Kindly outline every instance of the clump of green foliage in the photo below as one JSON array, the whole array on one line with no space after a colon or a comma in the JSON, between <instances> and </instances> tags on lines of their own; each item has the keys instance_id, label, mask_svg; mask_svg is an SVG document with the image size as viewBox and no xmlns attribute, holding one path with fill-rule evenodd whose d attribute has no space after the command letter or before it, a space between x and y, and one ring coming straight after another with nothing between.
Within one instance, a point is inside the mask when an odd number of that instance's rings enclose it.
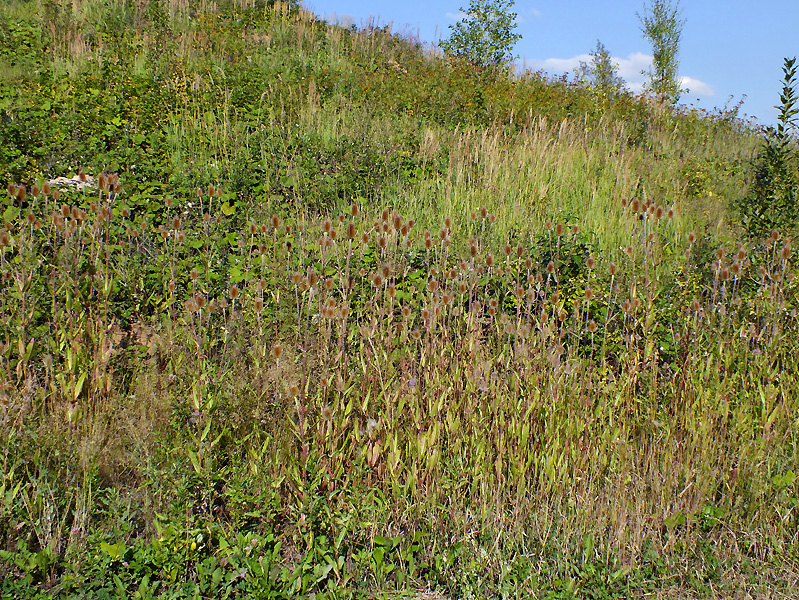
<instances>
[{"instance_id":1,"label":"clump of green foliage","mask_svg":"<svg viewBox=\"0 0 799 600\"><path fill-rule=\"evenodd\" d=\"M751 193L740 206L744 226L751 238L762 239L773 230L793 231L799 216L799 168L796 161L796 117L799 112L797 104L797 67L795 58L786 58L783 67L784 78L780 99L778 122L776 127L766 127L762 146L756 165Z\"/></svg>"},{"instance_id":2,"label":"clump of green foliage","mask_svg":"<svg viewBox=\"0 0 799 600\"><path fill-rule=\"evenodd\" d=\"M439 43L446 56L458 58L480 67L494 69L507 66L515 57L512 53L514 45L521 36L515 32L516 24L516 13L511 11L515 0L471 0L468 9L460 9L466 14L462 20L449 28L453 31L449 38Z\"/></svg>"}]
</instances>

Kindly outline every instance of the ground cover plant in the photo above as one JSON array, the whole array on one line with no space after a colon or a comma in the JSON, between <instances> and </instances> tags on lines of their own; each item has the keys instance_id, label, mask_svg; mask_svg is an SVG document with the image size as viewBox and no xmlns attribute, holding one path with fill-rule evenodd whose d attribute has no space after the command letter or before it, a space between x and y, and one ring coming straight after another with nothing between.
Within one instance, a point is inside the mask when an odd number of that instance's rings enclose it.
<instances>
[{"instance_id":1,"label":"ground cover plant","mask_svg":"<svg viewBox=\"0 0 799 600\"><path fill-rule=\"evenodd\" d=\"M0 223L0 373L3 429L0 519L0 572L3 597L493 598L790 597L797 594L797 287L790 225L762 232L739 225L763 138L732 112L713 115L669 109L623 93L607 96L569 82L464 69L385 27L340 28L290 4L252 2L85 2L12 2L0 11L2 74L0 85L0 171L6 179ZM788 157L780 185L796 184Z\"/></svg>"}]
</instances>

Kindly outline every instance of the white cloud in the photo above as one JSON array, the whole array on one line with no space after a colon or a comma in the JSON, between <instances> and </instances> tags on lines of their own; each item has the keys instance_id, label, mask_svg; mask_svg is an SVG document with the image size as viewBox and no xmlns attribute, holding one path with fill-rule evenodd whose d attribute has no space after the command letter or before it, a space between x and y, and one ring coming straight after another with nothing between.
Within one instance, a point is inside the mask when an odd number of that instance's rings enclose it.
<instances>
[{"instance_id":1,"label":"white cloud","mask_svg":"<svg viewBox=\"0 0 799 600\"><path fill-rule=\"evenodd\" d=\"M715 96L715 90L708 84L699 80L685 76L680 76L680 84L682 89L687 89L689 94L692 96L702 97Z\"/></svg>"},{"instance_id":2,"label":"white cloud","mask_svg":"<svg viewBox=\"0 0 799 600\"><path fill-rule=\"evenodd\" d=\"M539 19L544 15L541 11L535 8L531 8L526 10L519 12L517 14L516 22L520 24L526 23L528 20L528 18L535 19Z\"/></svg>"},{"instance_id":3,"label":"white cloud","mask_svg":"<svg viewBox=\"0 0 799 600\"><path fill-rule=\"evenodd\" d=\"M636 52L630 54L626 57L612 57L611 61L618 66L618 74L625 82L628 89L634 93L641 93L647 78L645 74L651 67L653 56L644 53ZM592 59L591 54L582 54L567 58L530 59L524 61L524 69L542 70L553 75L571 74L577 68L581 62L590 63ZM691 94L698 96L714 96L715 92L710 85L700 80L686 76L680 76L680 84L683 89L689 89Z\"/></svg>"},{"instance_id":4,"label":"white cloud","mask_svg":"<svg viewBox=\"0 0 799 600\"><path fill-rule=\"evenodd\" d=\"M459 21L464 20L467 16L466 12L460 11L456 13L450 12L446 12L445 15L448 19L455 21Z\"/></svg>"}]
</instances>

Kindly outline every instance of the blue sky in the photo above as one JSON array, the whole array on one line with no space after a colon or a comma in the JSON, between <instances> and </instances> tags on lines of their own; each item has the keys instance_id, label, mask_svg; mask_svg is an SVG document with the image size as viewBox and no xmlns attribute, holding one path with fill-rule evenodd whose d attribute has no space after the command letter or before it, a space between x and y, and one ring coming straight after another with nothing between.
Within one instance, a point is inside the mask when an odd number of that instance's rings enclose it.
<instances>
[{"instance_id":1,"label":"blue sky","mask_svg":"<svg viewBox=\"0 0 799 600\"><path fill-rule=\"evenodd\" d=\"M799 55L799 0L683 0L680 5L685 23L682 33L679 76L690 91L681 97L681 103L711 110L735 105L744 98L739 116L752 116L762 125L776 122L784 58ZM518 14L518 32L522 37L515 47L519 65L557 75L574 70L580 60L589 61L588 54L600 40L619 65L621 74L631 90L640 90L645 78L640 72L647 69L651 60L651 48L641 34L637 13L644 14L644 0L537 0L531 1L517 0L513 10ZM325 19L363 27L371 17L383 25L391 25L394 32L409 34L431 44L449 36L449 27L462 17L460 9L468 7L469 0L303 0L303 5Z\"/></svg>"}]
</instances>

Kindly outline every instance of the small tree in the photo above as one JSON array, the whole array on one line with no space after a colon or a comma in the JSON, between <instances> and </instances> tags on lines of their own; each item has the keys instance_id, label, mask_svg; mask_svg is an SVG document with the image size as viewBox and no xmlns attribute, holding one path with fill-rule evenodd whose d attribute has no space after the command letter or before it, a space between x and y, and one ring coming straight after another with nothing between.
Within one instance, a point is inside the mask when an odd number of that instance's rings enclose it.
<instances>
[{"instance_id":1,"label":"small tree","mask_svg":"<svg viewBox=\"0 0 799 600\"><path fill-rule=\"evenodd\" d=\"M681 34L685 21L680 18L679 0L672 7L671 0L651 0L650 6L644 8L644 16L638 15L642 32L645 38L650 41L653 51L653 63L652 68L648 74L649 78L648 89L657 96L661 102L675 104L679 99L681 91L679 81L677 76L679 63L678 57Z\"/></svg>"},{"instance_id":2,"label":"small tree","mask_svg":"<svg viewBox=\"0 0 799 600\"><path fill-rule=\"evenodd\" d=\"M612 62L612 58L611 54L598 39L596 47L590 54L592 59L590 64L581 61L578 70L578 75L581 79L590 83L596 90L609 96L611 96L623 90L625 86L625 82L618 74L618 65Z\"/></svg>"},{"instance_id":3,"label":"small tree","mask_svg":"<svg viewBox=\"0 0 799 600\"><path fill-rule=\"evenodd\" d=\"M469 8L464 10L466 17L454 25L450 25L451 34L449 38L441 42L440 47L448 57L453 57L465 60L476 66L487 68L500 68L505 66L517 57L512 54L513 47L521 36L514 31L516 27L516 13L511 11L515 0L470 0Z\"/></svg>"}]
</instances>

